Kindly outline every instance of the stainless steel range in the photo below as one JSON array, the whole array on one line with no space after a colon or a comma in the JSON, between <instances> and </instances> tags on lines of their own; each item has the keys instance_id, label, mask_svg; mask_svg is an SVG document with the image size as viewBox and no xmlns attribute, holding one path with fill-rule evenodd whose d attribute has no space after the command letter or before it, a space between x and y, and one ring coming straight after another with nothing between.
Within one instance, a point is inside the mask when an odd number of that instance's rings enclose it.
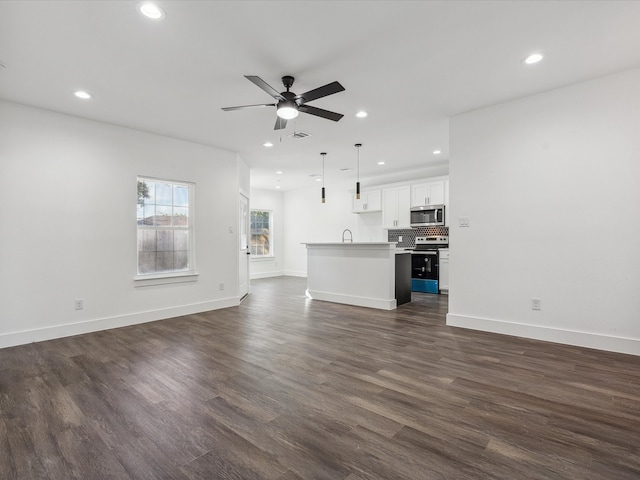
<instances>
[{"instance_id":1,"label":"stainless steel range","mask_svg":"<svg viewBox=\"0 0 640 480\"><path fill-rule=\"evenodd\" d=\"M412 291L418 292L435 293L440 293L439 284L439 257L438 250L442 248L448 248L448 236L417 236L415 243L415 247L412 253Z\"/></svg>"}]
</instances>

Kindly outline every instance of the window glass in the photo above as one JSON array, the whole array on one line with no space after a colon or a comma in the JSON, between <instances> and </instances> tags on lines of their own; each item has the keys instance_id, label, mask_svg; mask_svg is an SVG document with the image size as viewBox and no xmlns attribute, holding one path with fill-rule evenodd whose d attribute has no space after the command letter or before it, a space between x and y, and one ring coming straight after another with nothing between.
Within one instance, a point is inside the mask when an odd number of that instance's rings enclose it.
<instances>
[{"instance_id":1,"label":"window glass","mask_svg":"<svg viewBox=\"0 0 640 480\"><path fill-rule=\"evenodd\" d=\"M193 236L193 221L188 218L194 191L194 184L177 182L163 181L139 177L137 184L138 197L137 206L137 220L138 238L137 242L138 262L137 273L141 275L194 271L192 241Z\"/></svg>"},{"instance_id":2,"label":"window glass","mask_svg":"<svg viewBox=\"0 0 640 480\"><path fill-rule=\"evenodd\" d=\"M273 216L271 211L259 210L251 210L250 233L250 254L257 257L264 256L273 256L272 239L272 228Z\"/></svg>"}]
</instances>

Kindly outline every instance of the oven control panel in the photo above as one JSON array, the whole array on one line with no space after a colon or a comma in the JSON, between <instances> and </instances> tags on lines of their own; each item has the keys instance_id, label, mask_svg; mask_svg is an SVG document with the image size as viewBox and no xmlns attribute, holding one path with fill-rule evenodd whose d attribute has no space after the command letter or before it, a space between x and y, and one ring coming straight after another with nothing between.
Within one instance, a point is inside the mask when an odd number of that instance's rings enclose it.
<instances>
[{"instance_id":1,"label":"oven control panel","mask_svg":"<svg viewBox=\"0 0 640 480\"><path fill-rule=\"evenodd\" d=\"M449 241L449 236L417 236L415 240L415 245L428 245L439 246L448 245Z\"/></svg>"}]
</instances>

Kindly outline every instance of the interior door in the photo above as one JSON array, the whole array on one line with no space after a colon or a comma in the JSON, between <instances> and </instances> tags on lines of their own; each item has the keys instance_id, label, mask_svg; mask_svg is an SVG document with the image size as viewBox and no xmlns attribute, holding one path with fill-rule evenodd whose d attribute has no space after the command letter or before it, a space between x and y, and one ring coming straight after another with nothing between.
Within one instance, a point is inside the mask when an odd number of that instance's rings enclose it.
<instances>
[{"instance_id":1,"label":"interior door","mask_svg":"<svg viewBox=\"0 0 640 480\"><path fill-rule=\"evenodd\" d=\"M250 254L248 242L249 243L248 231L249 229L249 199L244 195L240 193L239 206L239 264L239 297L242 298L249 293L249 254Z\"/></svg>"}]
</instances>

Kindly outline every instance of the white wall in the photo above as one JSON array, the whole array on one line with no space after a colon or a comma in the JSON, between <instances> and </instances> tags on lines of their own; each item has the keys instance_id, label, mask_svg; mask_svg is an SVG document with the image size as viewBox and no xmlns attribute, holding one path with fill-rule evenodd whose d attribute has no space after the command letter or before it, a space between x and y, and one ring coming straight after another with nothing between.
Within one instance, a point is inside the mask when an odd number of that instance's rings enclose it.
<instances>
[{"instance_id":1,"label":"white wall","mask_svg":"<svg viewBox=\"0 0 640 480\"><path fill-rule=\"evenodd\" d=\"M0 217L3 223L0 239L0 347L142 322L238 304L237 245L237 231L238 217L239 161L234 153L213 148L6 102L0 102ZM172 285L135 287L133 281L136 270L136 175L195 182L196 267L200 275L195 282ZM84 299L85 310L75 311L74 299ZM218 283L225 283L225 291L219 291Z\"/></svg>"},{"instance_id":2,"label":"white wall","mask_svg":"<svg viewBox=\"0 0 640 480\"><path fill-rule=\"evenodd\" d=\"M448 324L471 328L635 354L640 354L640 200L640 69L619 74L482 109L454 117L451 121L450 145L451 279ZM460 216L470 217L470 228L455 227ZM541 298L541 311L531 311L531 298Z\"/></svg>"},{"instance_id":3,"label":"white wall","mask_svg":"<svg viewBox=\"0 0 640 480\"><path fill-rule=\"evenodd\" d=\"M242 158L238 154L238 173L237 175L239 183L239 192L248 198L249 198L250 194L250 168Z\"/></svg>"},{"instance_id":4,"label":"white wall","mask_svg":"<svg viewBox=\"0 0 640 480\"><path fill-rule=\"evenodd\" d=\"M273 234L272 239L273 257L265 257L263 258L251 257L250 262L250 279L271 277L283 275L285 258L284 237L285 226L284 203L284 196L282 192L251 188L250 208L260 210L268 210L272 212L273 217Z\"/></svg>"},{"instance_id":5,"label":"white wall","mask_svg":"<svg viewBox=\"0 0 640 480\"><path fill-rule=\"evenodd\" d=\"M285 221L285 275L306 276L306 247L301 243L308 242L341 242L343 229L352 229L354 241L362 241L357 234L357 215L352 213L352 185L341 184L341 185L326 186L326 204L321 204L321 188L307 188L284 192Z\"/></svg>"}]
</instances>

